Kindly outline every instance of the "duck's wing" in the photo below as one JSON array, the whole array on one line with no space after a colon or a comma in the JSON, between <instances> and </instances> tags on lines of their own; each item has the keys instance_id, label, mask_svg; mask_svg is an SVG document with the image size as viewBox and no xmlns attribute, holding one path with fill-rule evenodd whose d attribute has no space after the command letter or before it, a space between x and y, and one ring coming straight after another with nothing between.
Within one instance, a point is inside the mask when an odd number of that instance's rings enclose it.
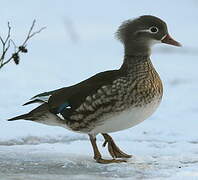
<instances>
[{"instance_id":1,"label":"duck's wing","mask_svg":"<svg viewBox=\"0 0 198 180\"><path fill-rule=\"evenodd\" d=\"M97 90L103 86L107 85L111 85L115 79L119 76L119 74L118 70L113 70L111 71L106 71L95 75L90 78L75 85L47 92L42 93L35 96L28 102L23 105L25 105L33 103L41 103L41 105L29 112L29 113L14 117L8 120L10 121L14 120L23 119L31 120L40 122L44 120L45 118L45 121L49 121L49 115L52 120L53 118L53 123L61 119L55 114L61 113L63 110L65 115L67 110L71 112L73 110L79 107L84 101L86 97L91 95L97 92ZM41 122L44 123L46 122ZM48 124L50 123L45 123Z\"/></svg>"},{"instance_id":2,"label":"duck's wing","mask_svg":"<svg viewBox=\"0 0 198 180\"><path fill-rule=\"evenodd\" d=\"M107 71L97 74L94 76L73 86L68 87L60 89L54 92L53 92L48 101L49 108L51 112L58 113L63 109L67 107L74 109L78 108L85 100L86 98L87 97L97 92L97 90L101 88L103 86L107 86L112 84L115 79L119 76L119 71L117 70L113 70L111 71Z\"/></svg>"}]
</instances>

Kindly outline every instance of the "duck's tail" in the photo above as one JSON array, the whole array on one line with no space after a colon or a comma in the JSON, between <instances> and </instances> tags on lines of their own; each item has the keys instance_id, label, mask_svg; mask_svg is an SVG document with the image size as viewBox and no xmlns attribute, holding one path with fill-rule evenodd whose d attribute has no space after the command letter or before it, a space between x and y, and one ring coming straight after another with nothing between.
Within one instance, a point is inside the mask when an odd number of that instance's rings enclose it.
<instances>
[{"instance_id":1,"label":"duck's tail","mask_svg":"<svg viewBox=\"0 0 198 180\"><path fill-rule=\"evenodd\" d=\"M8 119L8 121L21 120L19 119L30 120L30 114L28 113L26 114L21 115Z\"/></svg>"},{"instance_id":2,"label":"duck's tail","mask_svg":"<svg viewBox=\"0 0 198 180\"><path fill-rule=\"evenodd\" d=\"M61 126L65 127L66 125L66 123L64 119L62 119L55 114L51 113L48 108L48 105L45 103L30 111L29 113L21 115L8 119L8 121L20 120L21 119L25 120L29 120L44 124L48 125L57 126Z\"/></svg>"},{"instance_id":3,"label":"duck's tail","mask_svg":"<svg viewBox=\"0 0 198 180\"><path fill-rule=\"evenodd\" d=\"M49 111L46 104L45 103L41 105L34 109L28 113L21 115L8 119L8 121L20 120L21 119L26 120L39 121L40 117L41 117L45 114L49 112Z\"/></svg>"}]
</instances>

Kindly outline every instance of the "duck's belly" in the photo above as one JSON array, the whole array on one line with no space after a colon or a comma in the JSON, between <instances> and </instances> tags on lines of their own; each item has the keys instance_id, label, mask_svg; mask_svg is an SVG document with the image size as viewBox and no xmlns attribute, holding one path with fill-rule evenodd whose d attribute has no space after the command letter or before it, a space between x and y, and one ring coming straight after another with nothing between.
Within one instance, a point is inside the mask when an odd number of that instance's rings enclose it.
<instances>
[{"instance_id":1,"label":"duck's belly","mask_svg":"<svg viewBox=\"0 0 198 180\"><path fill-rule=\"evenodd\" d=\"M153 114L159 105L161 100L161 98L156 98L155 100L150 103L140 107L133 107L126 110L122 112L118 113L112 114L108 116L103 117L100 121L91 132L93 134L103 133L107 133L114 132L122 130L127 129L136 125L140 123L146 119Z\"/></svg>"}]
</instances>

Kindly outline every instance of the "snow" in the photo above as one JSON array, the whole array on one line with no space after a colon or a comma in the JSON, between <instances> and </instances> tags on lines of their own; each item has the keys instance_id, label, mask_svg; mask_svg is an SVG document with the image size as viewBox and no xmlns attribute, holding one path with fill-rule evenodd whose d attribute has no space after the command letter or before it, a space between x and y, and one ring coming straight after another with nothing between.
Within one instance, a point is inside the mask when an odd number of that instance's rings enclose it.
<instances>
[{"instance_id":1,"label":"snow","mask_svg":"<svg viewBox=\"0 0 198 180\"><path fill-rule=\"evenodd\" d=\"M159 180L168 179L173 180L184 179L190 180L198 179L198 137L197 133L198 121L198 108L197 104L198 96L198 84L197 59L198 53L197 38L198 27L196 23L198 15L197 8L198 4L196 0L184 1L178 0L163 4L157 0L136 2L128 0L124 1L94 1L89 0L83 1L60 1L56 4L43 1L2 2L0 20L1 24L0 33L4 33L6 29L6 20L11 21L16 39L22 40L32 20L36 17L38 26L49 26L46 30L32 39L28 46L29 52L21 57L21 64L17 67L13 64L8 65L0 71L0 80L1 84L0 93L0 179L4 180L25 179L35 180L54 179L108 179L112 180L131 179L150 179ZM119 67L123 53L122 46L112 36L120 23L128 18L136 17L143 14L152 14L160 17L167 22L171 36L183 44L182 49L165 45L156 45L153 51L152 60L163 81L164 91L163 101L155 114L144 122L130 129L111 134L115 141L123 151L134 156L127 163L103 165L95 163L92 158L93 154L87 135L71 132L60 127L48 126L28 121L21 121L7 122L6 119L31 110L35 105L20 107L30 98L36 94L76 83L98 72ZM67 20L72 22L76 39L73 40L63 23ZM98 143L101 151L105 158L110 158L106 148L102 148L103 139L98 135ZM46 12L42 13L45 7Z\"/></svg>"}]
</instances>

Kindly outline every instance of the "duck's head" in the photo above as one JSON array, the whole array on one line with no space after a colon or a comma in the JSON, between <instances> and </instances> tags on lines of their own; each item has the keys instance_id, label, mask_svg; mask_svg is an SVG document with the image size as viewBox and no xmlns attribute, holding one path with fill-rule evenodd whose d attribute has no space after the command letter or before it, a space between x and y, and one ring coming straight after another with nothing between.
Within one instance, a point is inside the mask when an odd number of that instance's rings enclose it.
<instances>
[{"instance_id":1,"label":"duck's head","mask_svg":"<svg viewBox=\"0 0 198 180\"><path fill-rule=\"evenodd\" d=\"M160 19L156 17L148 15L145 15L140 17L133 20L128 20L124 22L123 23L119 28L117 32L117 36L120 41L124 43L125 49L125 53L127 54L131 54L150 53L150 48L153 44L160 43L164 43L176 46L181 46L181 44L173 39L169 34L168 31L166 23Z\"/></svg>"}]
</instances>

